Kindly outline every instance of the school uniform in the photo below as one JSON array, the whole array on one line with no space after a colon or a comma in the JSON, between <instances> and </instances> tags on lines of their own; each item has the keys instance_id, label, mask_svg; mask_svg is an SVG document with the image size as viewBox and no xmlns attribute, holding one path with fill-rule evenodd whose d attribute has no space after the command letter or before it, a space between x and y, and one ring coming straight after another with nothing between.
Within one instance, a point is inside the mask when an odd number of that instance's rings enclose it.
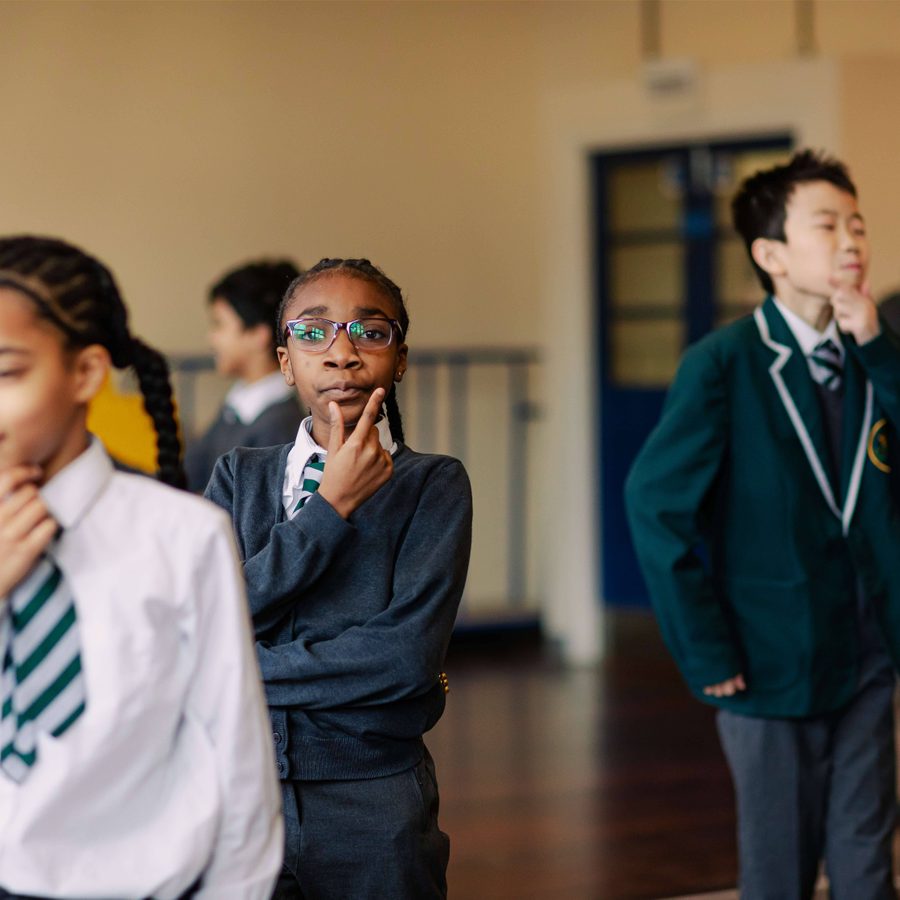
<instances>
[{"instance_id":1,"label":"school uniform","mask_svg":"<svg viewBox=\"0 0 900 900\"><path fill-rule=\"evenodd\" d=\"M267 900L281 863L282 828L276 778L241 580L227 520L207 502L144 477L117 472L97 440L41 489L42 498L62 531L48 552L74 596L86 708L60 737L38 733L35 762L19 782L0 771L0 888L14 896L172 900L192 891L195 898Z\"/></svg>"},{"instance_id":2,"label":"school uniform","mask_svg":"<svg viewBox=\"0 0 900 900\"><path fill-rule=\"evenodd\" d=\"M293 440L303 415L294 389L285 384L282 373L277 371L252 383L238 381L230 389L218 414L205 433L198 439L189 443L185 455L185 469L189 490L203 492L218 458L236 446L259 447L282 445Z\"/></svg>"},{"instance_id":3,"label":"school uniform","mask_svg":"<svg viewBox=\"0 0 900 900\"><path fill-rule=\"evenodd\" d=\"M471 541L471 492L463 465L450 457L417 453L393 442L385 420L378 425L383 447L393 450L393 476L345 521L318 493L303 490L309 458L326 453L313 442L306 419L293 443L280 448L236 449L219 460L206 494L230 513L245 573L284 797L287 831L285 869L277 896L314 896L318 898L424 898L445 896L448 841L437 825L438 796L433 767L421 736L438 721L445 705L445 682L441 670L465 580Z\"/></svg>"},{"instance_id":4,"label":"school uniform","mask_svg":"<svg viewBox=\"0 0 900 900\"><path fill-rule=\"evenodd\" d=\"M835 897L891 897L889 840L893 825L893 664L900 660L900 532L895 432L900 419L900 349L888 331L860 347L849 335L836 336L843 352L842 398L836 401L817 385L789 314L771 297L752 315L703 339L686 352L659 423L636 460L625 489L635 546L664 638L693 694L720 708L719 729L737 790L743 897L807 897L819 856L825 854ZM748 690L721 699L704 695L702 690L741 673Z\"/></svg>"}]
</instances>

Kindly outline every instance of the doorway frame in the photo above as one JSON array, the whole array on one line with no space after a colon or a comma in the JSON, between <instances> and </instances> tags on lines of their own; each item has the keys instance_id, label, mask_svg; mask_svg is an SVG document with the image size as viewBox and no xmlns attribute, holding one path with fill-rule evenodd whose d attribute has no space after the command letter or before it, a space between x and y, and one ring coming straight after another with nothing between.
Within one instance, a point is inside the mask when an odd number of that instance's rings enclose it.
<instances>
[{"instance_id":1,"label":"doorway frame","mask_svg":"<svg viewBox=\"0 0 900 900\"><path fill-rule=\"evenodd\" d=\"M751 139L758 135L782 132L794 134L797 146L820 147L840 156L839 64L832 59L781 61L710 71L700 76L685 95L658 97L649 92L638 77L604 85L548 90L539 99L542 232L541 243L540 301L542 308L563 310L569 328L543 349L546 405L545 454L556 461L552 490L546 486L540 500L540 522L542 623L546 634L559 643L564 659L572 665L593 664L603 657L606 641L599 526L599 404L594 395L598 360L594 338L590 158L593 153L670 144Z\"/></svg>"}]
</instances>

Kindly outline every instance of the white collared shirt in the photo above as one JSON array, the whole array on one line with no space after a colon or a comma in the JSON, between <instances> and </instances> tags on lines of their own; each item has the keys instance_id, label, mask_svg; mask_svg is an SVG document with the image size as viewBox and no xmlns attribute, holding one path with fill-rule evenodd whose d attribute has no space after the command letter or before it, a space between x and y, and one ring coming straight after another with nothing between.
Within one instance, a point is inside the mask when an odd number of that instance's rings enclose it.
<instances>
[{"instance_id":1,"label":"white collared shirt","mask_svg":"<svg viewBox=\"0 0 900 900\"><path fill-rule=\"evenodd\" d=\"M251 424L269 407L293 395L295 390L286 384L281 371L276 371L253 382L238 381L232 386L225 398L224 405L232 410L239 421L245 425Z\"/></svg>"},{"instance_id":2,"label":"white collared shirt","mask_svg":"<svg viewBox=\"0 0 900 900\"><path fill-rule=\"evenodd\" d=\"M302 492L303 471L312 456L317 453L323 460L327 460L327 450L318 445L312 436L312 417L308 416L301 422L294 445L289 452L286 464L282 493L283 506L289 519L297 513L296 506ZM391 434L387 418L384 416L375 423L381 445L393 456L397 451L397 445Z\"/></svg>"},{"instance_id":3,"label":"white collared shirt","mask_svg":"<svg viewBox=\"0 0 900 900\"><path fill-rule=\"evenodd\" d=\"M20 785L0 773L0 886L15 893L71 898L176 898L203 874L199 899L267 900L280 868L283 836L271 738L239 566L227 517L210 503L142 476L116 473L100 443L96 441L40 490L46 505L64 530L51 550L75 597L87 698L86 711L60 738L39 734L36 764Z\"/></svg>"},{"instance_id":4,"label":"white collared shirt","mask_svg":"<svg viewBox=\"0 0 900 900\"><path fill-rule=\"evenodd\" d=\"M810 356L820 342L827 338L831 339L839 350L841 361L843 363L845 351L836 322L832 317L824 331L820 332L787 307L775 297L774 301L778 310L782 315L806 358L812 375L815 381L816 373L810 360Z\"/></svg>"}]
</instances>

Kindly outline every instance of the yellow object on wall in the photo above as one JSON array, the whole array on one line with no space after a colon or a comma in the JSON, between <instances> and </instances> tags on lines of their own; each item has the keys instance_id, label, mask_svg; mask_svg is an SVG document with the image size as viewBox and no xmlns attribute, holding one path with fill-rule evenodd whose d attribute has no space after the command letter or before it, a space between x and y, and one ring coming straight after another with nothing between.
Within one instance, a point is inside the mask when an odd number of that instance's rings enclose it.
<instances>
[{"instance_id":1,"label":"yellow object on wall","mask_svg":"<svg viewBox=\"0 0 900 900\"><path fill-rule=\"evenodd\" d=\"M110 377L89 407L87 425L89 430L100 438L110 455L122 463L145 472L156 472L156 435L151 419L144 409L142 395L135 393L120 392Z\"/></svg>"}]
</instances>

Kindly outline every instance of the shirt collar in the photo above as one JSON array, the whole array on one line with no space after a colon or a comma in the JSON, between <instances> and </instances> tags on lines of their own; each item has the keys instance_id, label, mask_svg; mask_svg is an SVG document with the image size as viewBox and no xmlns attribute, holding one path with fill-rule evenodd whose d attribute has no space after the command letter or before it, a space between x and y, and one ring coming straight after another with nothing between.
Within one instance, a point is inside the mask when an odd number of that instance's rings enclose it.
<instances>
[{"instance_id":1,"label":"shirt collar","mask_svg":"<svg viewBox=\"0 0 900 900\"><path fill-rule=\"evenodd\" d=\"M308 416L300 423L294 449L298 451L298 455L304 455L304 465L311 455L315 453L327 457L327 450L316 443L311 433L312 423L312 417ZM376 422L376 427L382 447L394 455L397 450L397 445L392 436L387 418L383 417Z\"/></svg>"},{"instance_id":2,"label":"shirt collar","mask_svg":"<svg viewBox=\"0 0 900 900\"><path fill-rule=\"evenodd\" d=\"M63 529L70 529L78 523L110 481L114 471L112 463L101 442L93 435L88 448L49 480L38 492L53 517Z\"/></svg>"},{"instance_id":3,"label":"shirt collar","mask_svg":"<svg viewBox=\"0 0 900 900\"><path fill-rule=\"evenodd\" d=\"M813 351L824 339L829 338L834 342L843 358L844 350L839 331L833 317L829 322L824 331L820 332L791 310L775 297L774 302L794 336L804 355L808 357Z\"/></svg>"},{"instance_id":4,"label":"shirt collar","mask_svg":"<svg viewBox=\"0 0 900 900\"><path fill-rule=\"evenodd\" d=\"M285 383L283 375L280 371L276 371L251 383L239 381L232 386L225 398L225 405L232 409L240 422L247 425L256 420L263 411L272 405L292 395L293 389Z\"/></svg>"},{"instance_id":5,"label":"shirt collar","mask_svg":"<svg viewBox=\"0 0 900 900\"><path fill-rule=\"evenodd\" d=\"M296 501L294 494L299 492L304 470L309 459L315 454L321 455L323 459L327 457L327 450L316 443L311 433L312 417L308 416L300 424L295 442L288 455L283 486L283 502L286 509L293 509ZM396 454L398 447L392 436L387 418L383 416L376 424L381 446L389 451L392 456Z\"/></svg>"}]
</instances>

